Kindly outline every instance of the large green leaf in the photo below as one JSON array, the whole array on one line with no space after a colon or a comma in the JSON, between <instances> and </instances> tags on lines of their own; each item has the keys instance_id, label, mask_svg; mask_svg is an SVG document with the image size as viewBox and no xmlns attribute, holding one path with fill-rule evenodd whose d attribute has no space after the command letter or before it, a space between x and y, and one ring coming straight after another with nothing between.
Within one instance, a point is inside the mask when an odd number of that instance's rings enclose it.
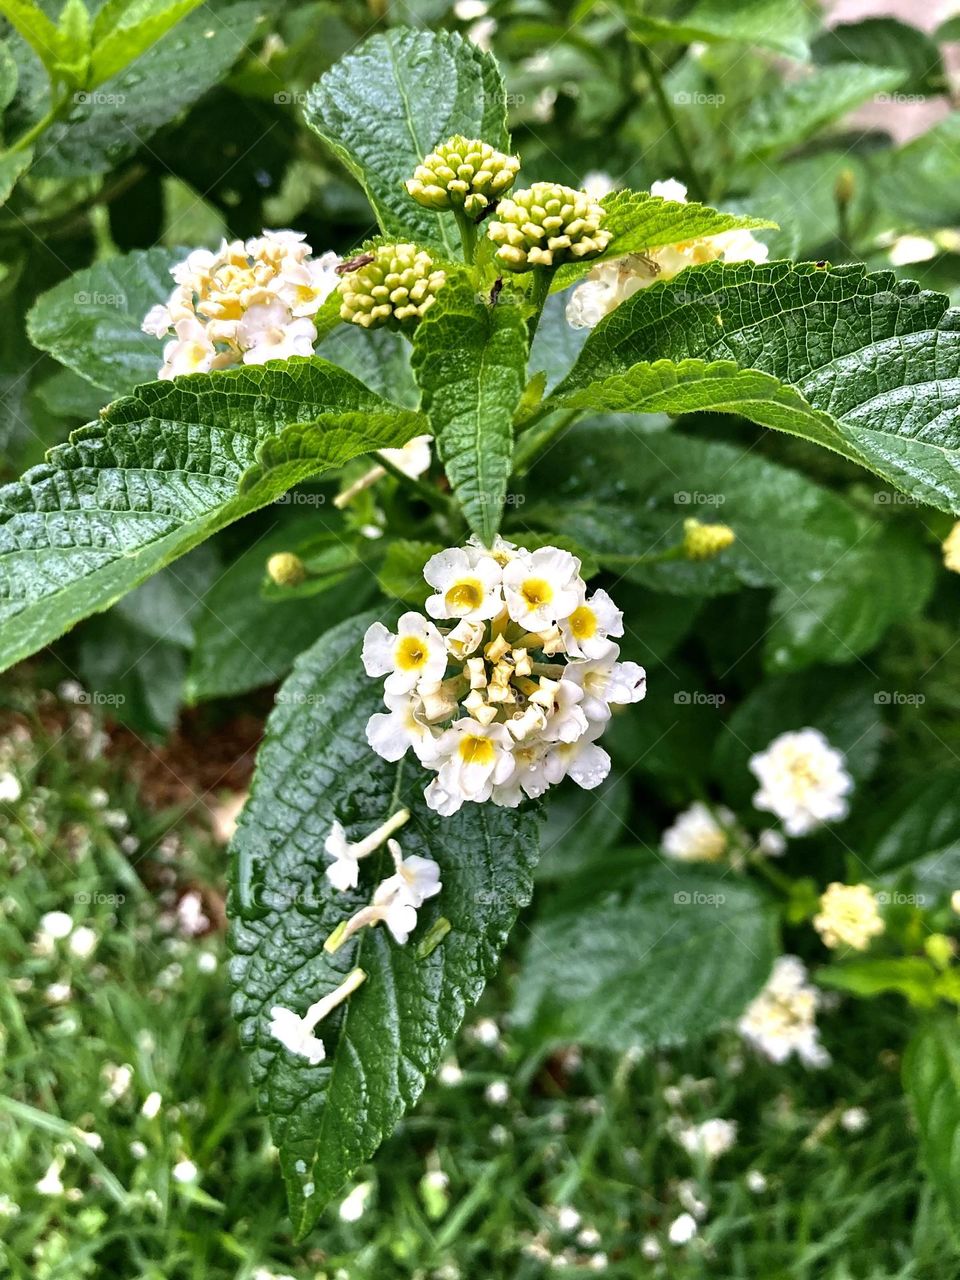
<instances>
[{"instance_id":1,"label":"large green leaf","mask_svg":"<svg viewBox=\"0 0 960 1280\"><path fill-rule=\"evenodd\" d=\"M201 0L123 0L109 0L97 16L93 31L93 45L90 68L90 87L98 85L122 70L164 35L199 4Z\"/></svg>"},{"instance_id":2,"label":"large green leaf","mask_svg":"<svg viewBox=\"0 0 960 1280\"><path fill-rule=\"evenodd\" d=\"M294 1225L301 1235L354 1169L367 1159L418 1097L469 1006L477 999L519 910L530 899L537 848L534 811L468 805L455 817L443 819L427 809L421 795L429 776L415 763L389 764L373 753L365 740L365 721L381 704L381 688L363 673L359 652L364 631L375 613L337 627L301 658L279 694L233 849L233 881L230 899L236 1012L263 1110L268 1113L286 1181ZM364 864L360 888L343 894L333 891L325 877L324 839L335 819L343 823L351 839L368 833L403 804L410 808L413 818L398 834L404 853L431 857L441 866L443 891L423 908L415 935L399 947L382 928L365 931L331 957L322 944L336 925L367 901L389 858L377 854ZM286 1053L268 1034L269 1011L276 1003L300 1012L357 965L369 976L344 1009L318 1028L327 1048L326 1061L315 1067ZM442 916L453 925L440 944L426 953L418 944Z\"/></svg>"},{"instance_id":3,"label":"large green leaf","mask_svg":"<svg viewBox=\"0 0 960 1280\"><path fill-rule=\"evenodd\" d=\"M808 57L807 34L812 23L803 0L737 0L736 4L727 0L698 0L682 18L674 20L650 16L642 11L640 0L629 0L624 4L632 31L645 39L666 38L679 41L728 41L771 48L794 58Z\"/></svg>"},{"instance_id":4,"label":"large green leaf","mask_svg":"<svg viewBox=\"0 0 960 1280\"><path fill-rule=\"evenodd\" d=\"M0 665L7 666L59 636L81 617L104 609L151 574L228 523L273 500L294 484L375 448L400 446L424 428L421 416L375 396L344 371L318 358L295 358L288 361L148 384L104 410L100 420L80 429L44 463L0 491L0 628Z\"/></svg>"},{"instance_id":5,"label":"large green leaf","mask_svg":"<svg viewBox=\"0 0 960 1280\"><path fill-rule=\"evenodd\" d=\"M609 895L596 899L596 873L585 878L577 905L536 922L519 979L514 1017L541 1036L622 1051L676 1044L699 1039L721 1025L735 1020L769 975L778 948L773 914L751 883L697 869L657 864L646 851L636 850L635 887L623 898Z\"/></svg>"},{"instance_id":6,"label":"large green leaf","mask_svg":"<svg viewBox=\"0 0 960 1280\"><path fill-rule=\"evenodd\" d=\"M772 620L762 639L766 665L773 670L797 669L818 660L843 663L870 649L890 624L919 611L931 591L936 567L927 549L802 475L733 445L671 433L640 435L629 425L584 423L555 445L530 475L524 521L547 523L594 553L604 565L635 582L674 594L719 594L744 586L773 589ZM656 560L655 556L683 540L683 522L692 515L703 520L722 520L733 528L737 541L717 558L703 562Z\"/></svg>"},{"instance_id":7,"label":"large green leaf","mask_svg":"<svg viewBox=\"0 0 960 1280\"><path fill-rule=\"evenodd\" d=\"M943 875L948 876L957 871L960 863L960 773L953 769L946 769L920 783L912 780L895 789L874 814L862 841L862 855L872 872L879 874L894 872L908 866L915 873L918 861L923 863L922 877L928 881L933 880L937 863L941 862ZM905 691L883 691L881 697L887 705L896 699L919 696ZM959 879L950 888L960 887Z\"/></svg>"},{"instance_id":8,"label":"large green leaf","mask_svg":"<svg viewBox=\"0 0 960 1280\"><path fill-rule=\"evenodd\" d=\"M960 318L942 295L925 291L886 272L868 274L861 265L829 269L778 262L769 265L717 264L685 270L675 281L656 284L626 300L593 331L569 377L558 387L553 403L626 411L651 407L674 413L706 408L739 413L756 422L798 434L862 464L918 500L960 512L960 427L955 409L960 402Z\"/></svg>"},{"instance_id":9,"label":"large green leaf","mask_svg":"<svg viewBox=\"0 0 960 1280\"><path fill-rule=\"evenodd\" d=\"M944 1013L921 1024L908 1045L903 1062L903 1081L919 1130L922 1156L931 1180L946 1203L955 1229L960 1228L960 1026L956 1014Z\"/></svg>"},{"instance_id":10,"label":"large green leaf","mask_svg":"<svg viewBox=\"0 0 960 1280\"><path fill-rule=\"evenodd\" d=\"M936 41L924 31L892 17L868 17L858 22L842 23L821 33L813 43L811 51L817 65L847 64L854 62L902 70L907 76L899 88L907 94L941 93L946 88L941 55Z\"/></svg>"},{"instance_id":11,"label":"large green leaf","mask_svg":"<svg viewBox=\"0 0 960 1280\"><path fill-rule=\"evenodd\" d=\"M308 96L305 111L307 121L363 185L386 236L437 246L450 258L458 256L459 239L454 220L421 207L408 196L403 186L423 157L439 143L457 133L481 138L503 151L508 148L504 91L495 60L455 33L408 30L400 28L370 38L323 75Z\"/></svg>"},{"instance_id":12,"label":"large green leaf","mask_svg":"<svg viewBox=\"0 0 960 1280\"><path fill-rule=\"evenodd\" d=\"M876 198L887 226L892 216L908 229L952 226L956 220L956 194L960 177L960 112L953 111L930 129L897 149L884 152L877 158Z\"/></svg>"},{"instance_id":13,"label":"large green leaf","mask_svg":"<svg viewBox=\"0 0 960 1280\"><path fill-rule=\"evenodd\" d=\"M527 352L526 324L521 306L508 290L494 307L480 299L467 281L447 284L417 329L414 341L413 367L422 392L422 407L427 415L446 472L472 530L489 546L500 525L513 453L513 417L523 391Z\"/></svg>"},{"instance_id":14,"label":"large green leaf","mask_svg":"<svg viewBox=\"0 0 960 1280\"><path fill-rule=\"evenodd\" d=\"M163 361L161 342L141 330L141 324L150 307L167 299L173 286L168 269L184 257L184 249L152 248L114 257L78 272L39 297L26 318L30 342L114 397L130 393L139 384L154 380Z\"/></svg>"}]
</instances>

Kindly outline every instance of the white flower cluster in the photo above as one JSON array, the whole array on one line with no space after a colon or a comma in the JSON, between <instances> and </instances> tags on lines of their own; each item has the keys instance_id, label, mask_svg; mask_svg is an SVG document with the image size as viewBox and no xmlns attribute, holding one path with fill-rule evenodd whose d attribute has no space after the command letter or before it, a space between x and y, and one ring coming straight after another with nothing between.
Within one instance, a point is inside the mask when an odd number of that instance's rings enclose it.
<instances>
[{"instance_id":1,"label":"white flower cluster","mask_svg":"<svg viewBox=\"0 0 960 1280\"><path fill-rule=\"evenodd\" d=\"M498 538L489 550L476 541L435 554L424 567L424 577L434 593L426 602L427 617L411 611L401 616L396 634L377 622L366 631L362 659L368 676L384 676L385 712L371 716L366 734L372 748L386 760L399 760L411 746L421 763L438 775L424 791L428 806L447 817L468 801L515 807L569 775L581 788L596 788L609 772L610 756L596 744L611 718L611 705L637 702L645 695L645 672L635 662L619 662L619 648L612 638L623 635L622 613L601 589L588 596L577 557L552 545L528 552ZM442 629L432 619L452 623Z\"/></svg>"},{"instance_id":2,"label":"white flower cluster","mask_svg":"<svg viewBox=\"0 0 960 1280\"><path fill-rule=\"evenodd\" d=\"M756 239L748 229L736 229L715 235L696 238L689 241L653 248L647 252L630 254L599 263L572 295L566 309L567 322L574 328L591 328L633 294L657 281L670 280L687 267L719 260L729 263L748 261L766 262L769 248ZM651 183L650 195L686 204L686 187L674 179Z\"/></svg>"},{"instance_id":3,"label":"white flower cluster","mask_svg":"<svg viewBox=\"0 0 960 1280\"><path fill-rule=\"evenodd\" d=\"M728 807L720 806L713 810L701 801L697 801L676 817L672 825L663 832L660 845L666 855L678 861L691 862L716 862L721 860L728 851L736 821L734 813Z\"/></svg>"},{"instance_id":4,"label":"white flower cluster","mask_svg":"<svg viewBox=\"0 0 960 1280\"><path fill-rule=\"evenodd\" d=\"M269 231L244 241L223 242L217 251L198 249L170 270L176 285L166 304L155 305L143 320L142 330L158 338L170 337L163 351L164 362L158 376L163 380L191 372L206 372L239 364L259 364L296 355L311 355L318 334L312 318L337 285L339 257L331 251L316 259L302 234L289 230Z\"/></svg>"},{"instance_id":5,"label":"white flower cluster","mask_svg":"<svg viewBox=\"0 0 960 1280\"><path fill-rule=\"evenodd\" d=\"M782 822L788 836L802 836L810 833L826 822L841 820L847 816L849 805L846 798L855 786L847 769L844 754L831 746L821 730L809 728L785 732L774 739L765 750L752 756L748 764L761 786L752 799L755 808L775 814Z\"/></svg>"},{"instance_id":6,"label":"white flower cluster","mask_svg":"<svg viewBox=\"0 0 960 1280\"><path fill-rule=\"evenodd\" d=\"M777 959L767 983L747 1008L737 1025L741 1035L772 1062L782 1064L795 1054L805 1066L818 1068L830 1064L830 1055L820 1043L815 1019L820 997L817 989L808 982L806 968L797 957L786 955Z\"/></svg>"}]
</instances>

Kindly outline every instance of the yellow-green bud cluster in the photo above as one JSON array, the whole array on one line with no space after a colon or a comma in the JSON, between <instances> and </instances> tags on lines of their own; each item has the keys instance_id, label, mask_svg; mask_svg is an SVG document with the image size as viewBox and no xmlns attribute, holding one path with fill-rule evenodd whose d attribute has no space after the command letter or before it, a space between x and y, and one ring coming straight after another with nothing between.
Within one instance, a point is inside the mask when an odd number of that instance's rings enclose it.
<instances>
[{"instance_id":1,"label":"yellow-green bud cluster","mask_svg":"<svg viewBox=\"0 0 960 1280\"><path fill-rule=\"evenodd\" d=\"M688 559L701 561L711 559L731 545L735 540L735 533L729 526L721 523L705 524L694 518L689 518L684 521L684 533L683 550Z\"/></svg>"},{"instance_id":2,"label":"yellow-green bud cluster","mask_svg":"<svg viewBox=\"0 0 960 1280\"><path fill-rule=\"evenodd\" d=\"M436 268L430 255L413 244L403 243L378 247L359 259L361 265L341 279L338 290L341 302L340 313L342 319L369 329L392 322L400 323L418 320L435 300L437 292L445 282L445 272Z\"/></svg>"},{"instance_id":3,"label":"yellow-green bud cluster","mask_svg":"<svg viewBox=\"0 0 960 1280\"><path fill-rule=\"evenodd\" d=\"M497 245L496 260L502 267L515 272L526 272L538 266L555 267L566 261L593 257L605 250L613 234L600 226L606 213L601 205L583 192L556 183L540 182L500 202L496 210L496 220L488 228L488 236Z\"/></svg>"},{"instance_id":4,"label":"yellow-green bud cluster","mask_svg":"<svg viewBox=\"0 0 960 1280\"><path fill-rule=\"evenodd\" d=\"M457 135L438 145L417 167L413 178L407 181L406 188L412 198L425 207L439 211L462 209L469 216L481 215L490 203L500 197L513 185L520 165L519 158L501 153L485 142Z\"/></svg>"},{"instance_id":5,"label":"yellow-green bud cluster","mask_svg":"<svg viewBox=\"0 0 960 1280\"><path fill-rule=\"evenodd\" d=\"M307 576L307 570L303 562L296 554L289 552L281 552L273 555L267 561L267 573L274 584L284 587L290 587L299 585L304 582Z\"/></svg>"}]
</instances>

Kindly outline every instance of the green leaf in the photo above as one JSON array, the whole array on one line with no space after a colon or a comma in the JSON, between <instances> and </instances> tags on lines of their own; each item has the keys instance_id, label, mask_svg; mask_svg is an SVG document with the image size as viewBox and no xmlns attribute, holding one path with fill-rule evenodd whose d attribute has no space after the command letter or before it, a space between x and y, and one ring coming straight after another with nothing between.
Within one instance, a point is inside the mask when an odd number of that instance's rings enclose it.
<instances>
[{"instance_id":1,"label":"green leaf","mask_svg":"<svg viewBox=\"0 0 960 1280\"><path fill-rule=\"evenodd\" d=\"M816 974L818 984L865 998L892 993L901 995L917 1008L932 1008L937 1002L937 972L929 960L919 956L857 958L856 959L819 968Z\"/></svg>"},{"instance_id":2,"label":"green leaf","mask_svg":"<svg viewBox=\"0 0 960 1280\"><path fill-rule=\"evenodd\" d=\"M99 12L94 30L95 41L91 57L91 88L101 84L129 65L201 3L200 0L146 0L115 0Z\"/></svg>"},{"instance_id":3,"label":"green leaf","mask_svg":"<svg viewBox=\"0 0 960 1280\"><path fill-rule=\"evenodd\" d=\"M770 48L800 60L808 56L807 34L811 26L810 17L802 0L737 0L736 4L727 0L700 0L678 21L663 19L636 12L640 7L639 0L631 0L625 6L631 31L645 38L667 38L679 41L728 41Z\"/></svg>"},{"instance_id":4,"label":"green leaf","mask_svg":"<svg viewBox=\"0 0 960 1280\"><path fill-rule=\"evenodd\" d=\"M955 200L960 177L960 112L953 111L930 129L899 148L882 153L876 160L875 197L887 227L892 216L908 229L933 229L952 225L956 216Z\"/></svg>"},{"instance_id":5,"label":"green leaf","mask_svg":"<svg viewBox=\"0 0 960 1280\"><path fill-rule=\"evenodd\" d=\"M774 916L753 884L697 869L660 865L637 849L634 889L626 897L596 897L596 873L587 876L577 906L539 920L530 940L519 979L514 1016L520 1024L534 1028L536 1035L624 1052L695 1041L738 1017L769 975L778 948Z\"/></svg>"},{"instance_id":6,"label":"green leaf","mask_svg":"<svg viewBox=\"0 0 960 1280\"><path fill-rule=\"evenodd\" d=\"M51 68L64 57L66 51L64 35L44 12L40 5L29 0L0 0L0 13L31 47L45 67Z\"/></svg>"},{"instance_id":7,"label":"green leaf","mask_svg":"<svg viewBox=\"0 0 960 1280\"><path fill-rule=\"evenodd\" d=\"M521 305L507 289L494 307L478 299L468 281L447 283L417 328L414 338L413 369L422 393L422 404L448 477L473 532L489 547L499 528L511 466L513 447L513 417L524 389L527 352L526 324Z\"/></svg>"},{"instance_id":8,"label":"green leaf","mask_svg":"<svg viewBox=\"0 0 960 1280\"><path fill-rule=\"evenodd\" d=\"M609 568L642 585L673 594L720 594L741 586L773 588L772 625L763 632L763 652L767 668L778 671L797 669L817 661L846 662L873 647L890 625L920 610L931 592L936 568L928 549L852 508L844 499L803 476L737 446L673 433L640 436L629 426L584 423L556 444L529 476L525 523L542 523L577 540ZM709 561L656 560L657 555L682 543L684 520L691 517L730 524L737 540L719 556Z\"/></svg>"},{"instance_id":9,"label":"green leaf","mask_svg":"<svg viewBox=\"0 0 960 1280\"><path fill-rule=\"evenodd\" d=\"M753 421L800 435L865 466L920 501L960 513L960 445L949 415L960 394L960 344L955 340L960 318L943 297L883 272L868 274L861 265L828 269L786 264L714 264L685 271L674 281L654 285L630 297L593 331L569 377L558 388L552 403L630 411L651 406L672 413L708 408L741 413ZM736 371L757 371L740 378Z\"/></svg>"},{"instance_id":10,"label":"green leaf","mask_svg":"<svg viewBox=\"0 0 960 1280\"><path fill-rule=\"evenodd\" d=\"M899 87L907 94L941 93L946 88L940 51L935 41L925 32L893 17L865 18L859 22L843 23L821 33L812 44L813 60L819 65L848 64L852 62L902 70L906 78Z\"/></svg>"},{"instance_id":11,"label":"green leaf","mask_svg":"<svg viewBox=\"0 0 960 1280\"><path fill-rule=\"evenodd\" d=\"M605 210L604 228L613 232L613 238L604 253L585 262L565 264L556 272L551 288L555 291L566 287L589 272L598 262L706 236L711 236L735 229L773 228L775 224L765 219L722 212L695 202L681 203L643 192L625 190L609 194L600 201Z\"/></svg>"},{"instance_id":12,"label":"green leaf","mask_svg":"<svg viewBox=\"0 0 960 1280\"><path fill-rule=\"evenodd\" d=\"M443 549L439 544L400 539L390 542L377 576L380 587L387 595L421 609L431 591L423 577L423 569L428 559Z\"/></svg>"},{"instance_id":13,"label":"green leaf","mask_svg":"<svg viewBox=\"0 0 960 1280\"><path fill-rule=\"evenodd\" d=\"M358 454L382 447L398 447L423 429L422 417L375 396L345 372L315 357L295 359L148 384L103 411L100 421L80 429L44 463L0 491L0 547L5 583L0 609L0 664L7 666L59 636L80 618L101 610L218 529L273 500L298 480L341 465Z\"/></svg>"},{"instance_id":14,"label":"green leaf","mask_svg":"<svg viewBox=\"0 0 960 1280\"><path fill-rule=\"evenodd\" d=\"M588 869L601 874L609 870L609 853L622 840L630 805L630 779L624 775L611 773L597 789L586 791L576 786L551 788L544 801L545 819L540 838L541 855L534 877L537 883L567 879L579 875Z\"/></svg>"},{"instance_id":15,"label":"green leaf","mask_svg":"<svg viewBox=\"0 0 960 1280\"><path fill-rule=\"evenodd\" d=\"M16 61L12 54L6 41L0 40L0 115L6 109L15 98L19 82L19 73Z\"/></svg>"},{"instance_id":16,"label":"green leaf","mask_svg":"<svg viewBox=\"0 0 960 1280\"><path fill-rule=\"evenodd\" d=\"M163 361L163 343L142 331L140 325L152 305L166 301L173 287L168 270L185 256L182 249L153 248L107 259L68 278L38 298L27 316L28 335L33 344L114 397L129 394L139 384L154 380Z\"/></svg>"},{"instance_id":17,"label":"green leaf","mask_svg":"<svg viewBox=\"0 0 960 1280\"><path fill-rule=\"evenodd\" d=\"M957 869L957 851L960 846L960 773L952 769L946 769L921 783L912 780L895 789L875 813L862 842L862 856L872 872L878 874L895 871L908 866L916 874L916 862L924 862L923 879L929 882L939 861L946 879ZM895 699L919 698L915 691L884 691L879 695L883 705L891 705ZM960 879L950 889L960 887Z\"/></svg>"},{"instance_id":18,"label":"green leaf","mask_svg":"<svg viewBox=\"0 0 960 1280\"><path fill-rule=\"evenodd\" d=\"M186 684L186 695L191 702L238 695L277 681L288 673L295 658L325 632L367 604L374 588L369 575L356 573L326 583L324 589L309 596L277 600L265 598L261 590L267 559L276 552L296 550L301 541L317 533L318 512L313 506L283 521L239 555L203 595L195 625L195 639Z\"/></svg>"},{"instance_id":19,"label":"green leaf","mask_svg":"<svg viewBox=\"0 0 960 1280\"><path fill-rule=\"evenodd\" d=\"M377 616L372 614L339 626L303 656L279 693L234 845L230 904L236 1013L262 1108L267 1112L280 1153L294 1227L301 1236L354 1169L368 1158L418 1097L469 1006L476 1001L521 906L530 899L537 852L535 812L472 804L450 819L428 811L421 795L428 776L415 762L392 766L371 751L364 734L367 717L380 708L382 689L364 674L359 654L364 630ZM416 933L407 946L397 946L382 927L367 930L331 957L322 943L337 924L369 900L372 886L386 872L385 851L363 863L361 887L340 895L324 877L323 841L335 819L343 822L350 839L368 833L403 804L413 816L397 835L405 855L429 856L441 866L443 891L422 908ZM269 1011L276 1003L300 1012L357 965L368 978L346 1007L320 1026L328 1056L318 1067L291 1056L268 1034ZM453 927L429 955L418 955L417 944L442 915Z\"/></svg>"},{"instance_id":20,"label":"green leaf","mask_svg":"<svg viewBox=\"0 0 960 1280\"><path fill-rule=\"evenodd\" d=\"M364 187L386 237L437 246L448 258L459 258L459 238L454 220L421 207L407 195L402 182L411 177L417 164L440 142L457 133L484 139L499 150L508 150L504 91L495 60L455 33L419 31L400 28L371 37L329 70L309 93L305 109L306 120Z\"/></svg>"},{"instance_id":21,"label":"green leaf","mask_svg":"<svg viewBox=\"0 0 960 1280\"><path fill-rule=\"evenodd\" d=\"M920 1025L908 1045L903 1062L904 1086L919 1128L921 1152L929 1176L948 1207L954 1228L960 1225L960 1027L956 1016L944 1013Z\"/></svg>"},{"instance_id":22,"label":"green leaf","mask_svg":"<svg viewBox=\"0 0 960 1280\"><path fill-rule=\"evenodd\" d=\"M772 156L797 146L865 101L896 89L905 77L901 69L866 66L850 62L817 69L808 75L782 84L756 100L738 125L732 141L738 158Z\"/></svg>"},{"instance_id":23,"label":"green leaf","mask_svg":"<svg viewBox=\"0 0 960 1280\"><path fill-rule=\"evenodd\" d=\"M0 158L0 205L4 205L11 195L18 180L30 167L33 158L34 152L32 147L26 147L10 153Z\"/></svg>"}]
</instances>

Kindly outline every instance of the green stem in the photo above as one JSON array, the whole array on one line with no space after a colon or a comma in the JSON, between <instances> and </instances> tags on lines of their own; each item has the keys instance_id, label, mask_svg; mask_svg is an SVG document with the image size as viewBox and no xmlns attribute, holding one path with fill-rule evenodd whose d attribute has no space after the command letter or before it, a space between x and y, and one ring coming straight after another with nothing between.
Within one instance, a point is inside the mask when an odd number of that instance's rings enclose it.
<instances>
[{"instance_id":1,"label":"green stem","mask_svg":"<svg viewBox=\"0 0 960 1280\"><path fill-rule=\"evenodd\" d=\"M469 266L474 263L478 232L477 225L467 216L462 208L455 208L454 212L460 234L465 264Z\"/></svg>"},{"instance_id":2,"label":"green stem","mask_svg":"<svg viewBox=\"0 0 960 1280\"><path fill-rule=\"evenodd\" d=\"M767 860L762 856L750 856L749 865L757 871L774 887L790 898L793 888L793 883L788 876L771 866Z\"/></svg>"},{"instance_id":3,"label":"green stem","mask_svg":"<svg viewBox=\"0 0 960 1280\"><path fill-rule=\"evenodd\" d=\"M532 287L530 293L530 300L533 307L533 311L527 322L529 343L532 343L538 327L545 303L549 294L551 283L556 267L538 266L533 268L532 275Z\"/></svg>"},{"instance_id":4,"label":"green stem","mask_svg":"<svg viewBox=\"0 0 960 1280\"><path fill-rule=\"evenodd\" d=\"M533 434L524 434L517 447L514 454L513 467L514 474L520 476L524 475L538 455L572 424L580 414L580 410L572 410L565 413L558 413L552 421L548 421L540 431ZM533 423L525 423L520 430L525 433Z\"/></svg>"},{"instance_id":5,"label":"green stem","mask_svg":"<svg viewBox=\"0 0 960 1280\"><path fill-rule=\"evenodd\" d=\"M640 565L658 564L686 558L684 545L682 543L660 552L655 552L644 555L637 555L626 553L606 553L598 554L598 558L603 565L622 565L629 567Z\"/></svg>"},{"instance_id":6,"label":"green stem","mask_svg":"<svg viewBox=\"0 0 960 1280\"><path fill-rule=\"evenodd\" d=\"M662 118L675 144L683 165L688 184L696 199L701 202L705 201L707 188L695 165L675 112L664 89L660 72L648 48L642 44L639 46L641 59Z\"/></svg>"},{"instance_id":7,"label":"green stem","mask_svg":"<svg viewBox=\"0 0 960 1280\"><path fill-rule=\"evenodd\" d=\"M28 147L48 128L57 121L64 108L65 103L61 101L53 104L47 113L5 150L2 154L4 158Z\"/></svg>"},{"instance_id":8,"label":"green stem","mask_svg":"<svg viewBox=\"0 0 960 1280\"><path fill-rule=\"evenodd\" d=\"M452 500L434 487L406 474L380 452L374 452L373 456L381 467L404 487L408 488L434 509L446 515L451 514Z\"/></svg>"}]
</instances>

